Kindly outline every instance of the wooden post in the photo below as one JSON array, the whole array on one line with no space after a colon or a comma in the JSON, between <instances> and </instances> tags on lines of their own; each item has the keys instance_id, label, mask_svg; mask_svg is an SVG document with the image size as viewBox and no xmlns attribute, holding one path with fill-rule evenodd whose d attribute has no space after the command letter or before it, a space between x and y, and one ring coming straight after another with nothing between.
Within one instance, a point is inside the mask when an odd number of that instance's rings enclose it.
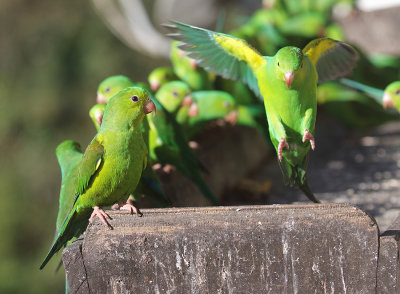
<instances>
[{"instance_id":1,"label":"wooden post","mask_svg":"<svg viewBox=\"0 0 400 294\"><path fill-rule=\"evenodd\" d=\"M354 206L334 204L289 205L155 209L143 210L144 216L140 218L123 212L110 212L114 229L110 230L98 221L88 226L85 238L64 250L63 259L66 269L71 293L375 293L377 288L379 237L379 230L373 218Z\"/></svg>"}]
</instances>

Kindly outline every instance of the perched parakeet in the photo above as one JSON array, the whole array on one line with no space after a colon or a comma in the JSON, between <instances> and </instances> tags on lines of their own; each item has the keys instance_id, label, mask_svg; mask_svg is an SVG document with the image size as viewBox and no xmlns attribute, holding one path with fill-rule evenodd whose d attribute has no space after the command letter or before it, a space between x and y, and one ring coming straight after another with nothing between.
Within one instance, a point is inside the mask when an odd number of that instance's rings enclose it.
<instances>
[{"instance_id":1,"label":"perched parakeet","mask_svg":"<svg viewBox=\"0 0 400 294\"><path fill-rule=\"evenodd\" d=\"M355 81L342 78L344 79L340 79L341 83L349 87L360 91L364 93L370 97L374 99L384 107L382 108L395 107L400 113L400 81L396 81L391 83L383 90L372 87L359 83Z\"/></svg>"},{"instance_id":2,"label":"perched parakeet","mask_svg":"<svg viewBox=\"0 0 400 294\"><path fill-rule=\"evenodd\" d=\"M347 87L336 82L330 82L319 86L317 90L317 101L323 110L339 120L347 126L355 128L368 128L380 125L387 122L400 119L398 115L386 111L382 108L381 103L383 92L383 90L380 99L372 98L363 93L358 92L348 88Z\"/></svg>"},{"instance_id":3,"label":"perched parakeet","mask_svg":"<svg viewBox=\"0 0 400 294\"><path fill-rule=\"evenodd\" d=\"M170 201L166 196L163 190L159 179L153 169L151 164L148 164L143 172L139 183L135 191L134 190L127 200L132 203L139 198L143 194L149 197L149 198L156 206L161 207L170 206ZM101 96L101 100L108 101L113 96L113 92L122 90L128 86L135 86L137 83L132 82L128 77L121 75L111 76L100 83L98 90ZM97 130L98 130L98 119L93 119L96 113L99 118L103 116L101 110L104 104L98 104L93 106L89 113ZM149 132L149 125L147 119L144 119L141 124L141 132L148 150ZM113 89L107 92L103 90L107 88ZM149 156L147 161L150 161ZM96 100L99 100L98 96Z\"/></svg>"},{"instance_id":4,"label":"perched parakeet","mask_svg":"<svg viewBox=\"0 0 400 294\"><path fill-rule=\"evenodd\" d=\"M213 193L202 177L201 172L206 170L197 160L192 150L189 146L184 132L176 120L174 115L165 109L163 105L159 102L158 97L159 92L157 92L154 101L156 103L157 111L157 116L153 117L148 117L150 127L149 134L149 149L150 157L153 161L165 166L168 165L176 167L178 171L193 181L193 182L207 199L209 199L214 205L218 205L218 201Z\"/></svg>"},{"instance_id":5,"label":"perched parakeet","mask_svg":"<svg viewBox=\"0 0 400 294\"><path fill-rule=\"evenodd\" d=\"M95 125L96 131L99 131L102 121L106 105L106 103L98 103L100 104L95 104L89 111L89 115L92 120L94 125Z\"/></svg>"},{"instance_id":6,"label":"perched parakeet","mask_svg":"<svg viewBox=\"0 0 400 294\"><path fill-rule=\"evenodd\" d=\"M313 40L302 50L298 48L289 46L280 49L274 57L262 56L244 41L235 37L180 23L175 23L167 26L172 32L169 36L183 43L177 46L186 52L189 57L196 59L199 65L224 77L234 79L238 79L247 84L258 96L263 96L271 140L276 150L285 183L298 186L311 201L319 202L308 187L306 176L306 169L308 162L308 153L310 148L315 149L314 133L317 105L316 92L317 84L340 77L348 73L354 66L358 58L357 52L350 46L345 43L326 38Z\"/></svg>"},{"instance_id":7,"label":"perched parakeet","mask_svg":"<svg viewBox=\"0 0 400 294\"><path fill-rule=\"evenodd\" d=\"M74 203L75 196L74 192L74 188L76 184L77 168L83 156L80 144L72 140L66 140L58 145L56 149L56 155L61 171L61 184L59 200L59 209L57 217L56 226L56 235L58 234L68 214Z\"/></svg>"},{"instance_id":8,"label":"perched parakeet","mask_svg":"<svg viewBox=\"0 0 400 294\"><path fill-rule=\"evenodd\" d=\"M175 75L175 74L172 68L168 67L158 67L151 72L148 77L148 81L150 85L151 90L154 92L158 91L159 88L166 83L180 79Z\"/></svg>"},{"instance_id":9,"label":"perched parakeet","mask_svg":"<svg viewBox=\"0 0 400 294\"><path fill-rule=\"evenodd\" d=\"M177 42L172 42L171 47L170 57L174 72L181 80L185 82L189 85L191 89L196 90L205 90L212 89L213 85L213 81L214 77L209 73L202 68L197 66L196 61L186 56L183 51L176 47Z\"/></svg>"},{"instance_id":10,"label":"perched parakeet","mask_svg":"<svg viewBox=\"0 0 400 294\"><path fill-rule=\"evenodd\" d=\"M142 172L146 165L147 157L147 149L140 130L140 125L145 115L155 110L154 104L150 99L150 95L147 90L137 87L131 87L123 90L113 96L108 103L105 111L101 128L87 148L77 167L76 181L72 183L75 187L64 187L69 191L73 191L74 196L74 202L49 251L40 267L41 270L54 254L64 246L69 240L82 234L88 225L97 215L103 223L111 227L106 218L110 217L99 207L110 205L126 197L136 188Z\"/></svg>"},{"instance_id":11,"label":"perched parakeet","mask_svg":"<svg viewBox=\"0 0 400 294\"><path fill-rule=\"evenodd\" d=\"M157 91L156 96L157 99L163 106L167 111L173 114L178 110L182 103L185 98L190 98L191 92L189 85L182 81L172 81L165 84Z\"/></svg>"}]
</instances>

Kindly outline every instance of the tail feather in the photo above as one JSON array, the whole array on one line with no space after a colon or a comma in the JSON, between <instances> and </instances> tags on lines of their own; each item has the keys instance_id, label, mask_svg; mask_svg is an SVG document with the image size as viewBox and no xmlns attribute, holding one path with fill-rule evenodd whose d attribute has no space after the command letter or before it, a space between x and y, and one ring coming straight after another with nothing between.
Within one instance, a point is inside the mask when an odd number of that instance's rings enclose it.
<instances>
[{"instance_id":1,"label":"tail feather","mask_svg":"<svg viewBox=\"0 0 400 294\"><path fill-rule=\"evenodd\" d=\"M86 229L88 222L88 217L83 217L77 218L76 207L74 207L66 219L57 236L53 242L51 247L48 253L40 266L40 270L43 269L55 253L59 251L69 240L76 236L78 236Z\"/></svg>"},{"instance_id":2,"label":"tail feather","mask_svg":"<svg viewBox=\"0 0 400 294\"><path fill-rule=\"evenodd\" d=\"M319 199L315 197L308 185L306 174L306 168L308 164L308 160L309 156L306 156L302 164L300 165L293 166L283 157L282 161L278 161L280 166L284 181L285 185L293 186L297 186L305 195L308 199L315 203L320 203Z\"/></svg>"}]
</instances>

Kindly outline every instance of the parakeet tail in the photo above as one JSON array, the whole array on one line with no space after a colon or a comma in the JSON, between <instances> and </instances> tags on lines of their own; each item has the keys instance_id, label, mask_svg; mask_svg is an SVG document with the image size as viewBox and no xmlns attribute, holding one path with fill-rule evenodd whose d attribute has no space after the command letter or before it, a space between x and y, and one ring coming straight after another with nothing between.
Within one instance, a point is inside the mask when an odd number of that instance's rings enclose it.
<instances>
[{"instance_id":1,"label":"parakeet tail","mask_svg":"<svg viewBox=\"0 0 400 294\"><path fill-rule=\"evenodd\" d=\"M88 223L88 219L86 215L82 218L77 219L76 208L74 207L66 219L64 223L57 236L53 242L51 248L40 266L40 270L44 268L54 254L60 250L69 240L75 236L79 236L86 228Z\"/></svg>"},{"instance_id":2,"label":"parakeet tail","mask_svg":"<svg viewBox=\"0 0 400 294\"><path fill-rule=\"evenodd\" d=\"M164 192L159 182L155 179L142 175L141 181L146 185L147 189L149 189L152 197L151 198L152 202L158 207L164 207L171 206L171 201L167 197Z\"/></svg>"},{"instance_id":3,"label":"parakeet tail","mask_svg":"<svg viewBox=\"0 0 400 294\"><path fill-rule=\"evenodd\" d=\"M187 176L195 183L198 188L202 193L205 197L213 203L213 205L219 205L219 203L214 194L209 187L204 181L200 174L196 173L197 174L191 174Z\"/></svg>"},{"instance_id":4,"label":"parakeet tail","mask_svg":"<svg viewBox=\"0 0 400 294\"><path fill-rule=\"evenodd\" d=\"M320 202L311 191L308 185L306 177L306 168L308 164L308 157L307 155L301 165L292 166L284 157L282 161L278 161L279 163L284 180L285 185L294 186L299 187L301 191L305 194L305 196L315 203L320 203Z\"/></svg>"}]
</instances>

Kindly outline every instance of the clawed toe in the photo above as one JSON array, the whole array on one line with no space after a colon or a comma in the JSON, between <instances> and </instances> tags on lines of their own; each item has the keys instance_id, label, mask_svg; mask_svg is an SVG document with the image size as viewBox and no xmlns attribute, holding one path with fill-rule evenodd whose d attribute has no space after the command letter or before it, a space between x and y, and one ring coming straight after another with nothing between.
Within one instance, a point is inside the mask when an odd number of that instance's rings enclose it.
<instances>
[{"instance_id":1,"label":"clawed toe","mask_svg":"<svg viewBox=\"0 0 400 294\"><path fill-rule=\"evenodd\" d=\"M315 140L312 134L306 129L303 136L302 141L304 143L308 140L309 140L311 147L312 150L315 150Z\"/></svg>"},{"instance_id":2,"label":"clawed toe","mask_svg":"<svg viewBox=\"0 0 400 294\"><path fill-rule=\"evenodd\" d=\"M107 213L103 211L100 207L96 206L93 209L93 211L89 219L89 221L91 224L96 216L104 223L102 224L104 224L111 229L113 229L113 228L109 223L106 218L112 219Z\"/></svg>"}]
</instances>

